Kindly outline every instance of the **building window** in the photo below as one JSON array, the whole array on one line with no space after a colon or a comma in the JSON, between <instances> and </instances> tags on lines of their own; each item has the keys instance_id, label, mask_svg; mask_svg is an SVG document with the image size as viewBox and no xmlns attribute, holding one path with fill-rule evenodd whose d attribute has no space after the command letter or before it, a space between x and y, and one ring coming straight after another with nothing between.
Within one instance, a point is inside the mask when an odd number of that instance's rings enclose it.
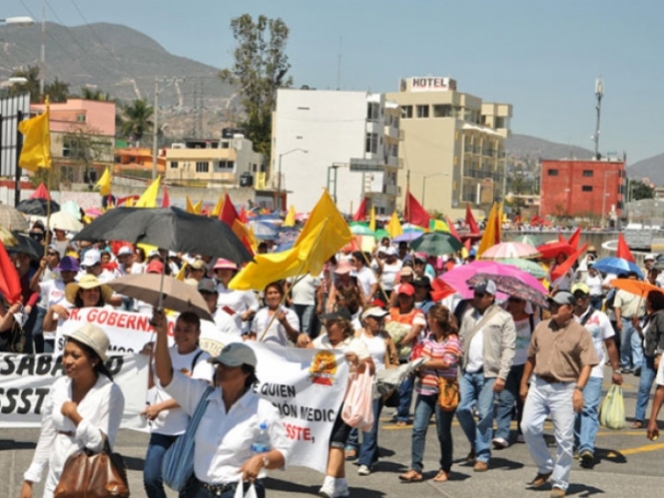
<instances>
[{"instance_id":1,"label":"building window","mask_svg":"<svg viewBox=\"0 0 664 498\"><path fill-rule=\"evenodd\" d=\"M558 176L559 172L559 170L557 169L549 169L548 172L548 176Z\"/></svg>"},{"instance_id":2,"label":"building window","mask_svg":"<svg viewBox=\"0 0 664 498\"><path fill-rule=\"evenodd\" d=\"M417 118L428 118L429 116L429 105L417 105L416 108L416 112Z\"/></svg>"},{"instance_id":3,"label":"building window","mask_svg":"<svg viewBox=\"0 0 664 498\"><path fill-rule=\"evenodd\" d=\"M378 147L378 135L375 133L366 133L365 152L370 153L377 153Z\"/></svg>"},{"instance_id":4,"label":"building window","mask_svg":"<svg viewBox=\"0 0 664 498\"><path fill-rule=\"evenodd\" d=\"M170 164L170 168L173 169L177 169L178 167L178 162L176 161L171 161Z\"/></svg>"},{"instance_id":5,"label":"building window","mask_svg":"<svg viewBox=\"0 0 664 498\"><path fill-rule=\"evenodd\" d=\"M252 172L256 173L257 171L258 166L257 164L253 164L252 167Z\"/></svg>"},{"instance_id":6,"label":"building window","mask_svg":"<svg viewBox=\"0 0 664 498\"><path fill-rule=\"evenodd\" d=\"M409 105L405 106L401 106L401 115L402 119L408 119L413 117L413 109L412 105Z\"/></svg>"},{"instance_id":7,"label":"building window","mask_svg":"<svg viewBox=\"0 0 664 498\"><path fill-rule=\"evenodd\" d=\"M593 170L583 170L583 177L593 177Z\"/></svg>"},{"instance_id":8,"label":"building window","mask_svg":"<svg viewBox=\"0 0 664 498\"><path fill-rule=\"evenodd\" d=\"M433 105L433 118L446 118L452 116L452 105Z\"/></svg>"},{"instance_id":9,"label":"building window","mask_svg":"<svg viewBox=\"0 0 664 498\"><path fill-rule=\"evenodd\" d=\"M379 104L377 103L368 103L367 108L367 120L373 122L378 121L379 117Z\"/></svg>"},{"instance_id":10,"label":"building window","mask_svg":"<svg viewBox=\"0 0 664 498\"><path fill-rule=\"evenodd\" d=\"M209 171L209 163L207 162L196 162L196 172L199 173L208 173Z\"/></svg>"},{"instance_id":11,"label":"building window","mask_svg":"<svg viewBox=\"0 0 664 498\"><path fill-rule=\"evenodd\" d=\"M77 114L76 118L77 122L86 122L86 115L84 114Z\"/></svg>"},{"instance_id":12,"label":"building window","mask_svg":"<svg viewBox=\"0 0 664 498\"><path fill-rule=\"evenodd\" d=\"M583 187L582 185L582 191L585 192L591 192L593 191L593 187L588 185L584 185Z\"/></svg>"},{"instance_id":13,"label":"building window","mask_svg":"<svg viewBox=\"0 0 664 498\"><path fill-rule=\"evenodd\" d=\"M234 161L230 161L222 160L218 162L217 168L220 170L228 170L232 171L234 168Z\"/></svg>"}]
</instances>

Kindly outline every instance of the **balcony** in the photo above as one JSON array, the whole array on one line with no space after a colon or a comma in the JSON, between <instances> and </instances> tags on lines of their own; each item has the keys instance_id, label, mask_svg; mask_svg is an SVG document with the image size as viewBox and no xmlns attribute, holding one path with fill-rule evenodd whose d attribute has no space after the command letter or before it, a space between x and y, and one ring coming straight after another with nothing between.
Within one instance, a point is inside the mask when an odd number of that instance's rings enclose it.
<instances>
[{"instance_id":1,"label":"balcony","mask_svg":"<svg viewBox=\"0 0 664 498\"><path fill-rule=\"evenodd\" d=\"M398 189L396 185L384 185L383 188L383 193L390 196L397 196L398 194Z\"/></svg>"},{"instance_id":2,"label":"balcony","mask_svg":"<svg viewBox=\"0 0 664 498\"><path fill-rule=\"evenodd\" d=\"M384 128L384 135L394 140L400 140L400 132L399 128L394 126L388 125L387 124Z\"/></svg>"}]
</instances>

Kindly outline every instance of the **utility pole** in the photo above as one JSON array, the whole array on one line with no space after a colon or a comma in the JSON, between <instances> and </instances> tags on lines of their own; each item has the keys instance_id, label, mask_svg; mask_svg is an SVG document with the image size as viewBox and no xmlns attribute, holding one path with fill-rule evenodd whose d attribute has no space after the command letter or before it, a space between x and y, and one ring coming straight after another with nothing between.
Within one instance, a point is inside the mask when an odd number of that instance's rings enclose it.
<instances>
[{"instance_id":1,"label":"utility pole","mask_svg":"<svg viewBox=\"0 0 664 498\"><path fill-rule=\"evenodd\" d=\"M45 26L46 8L44 2L42 13L42 21L41 44L40 73L39 90L40 88L40 100L44 103L45 77Z\"/></svg>"},{"instance_id":2,"label":"utility pole","mask_svg":"<svg viewBox=\"0 0 664 498\"><path fill-rule=\"evenodd\" d=\"M595 85L595 95L597 100L596 107L596 123L595 132L593 136L594 143L595 145L594 156L596 160L600 160L601 156L599 152L600 119L601 107L601 102L603 95L603 84L601 79L597 77Z\"/></svg>"},{"instance_id":3,"label":"utility pole","mask_svg":"<svg viewBox=\"0 0 664 498\"><path fill-rule=\"evenodd\" d=\"M155 77L154 107L153 116L153 153L152 162L153 160L152 169L152 181L155 181L157 177L157 167L158 145L157 141L158 137L158 111L159 81L157 77Z\"/></svg>"}]
</instances>

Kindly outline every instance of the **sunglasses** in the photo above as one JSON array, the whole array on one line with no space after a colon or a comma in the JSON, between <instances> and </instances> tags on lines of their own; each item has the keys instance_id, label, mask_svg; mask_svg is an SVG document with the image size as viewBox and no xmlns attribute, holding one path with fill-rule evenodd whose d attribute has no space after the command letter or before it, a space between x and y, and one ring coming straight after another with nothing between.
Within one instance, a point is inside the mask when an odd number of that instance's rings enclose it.
<instances>
[{"instance_id":1,"label":"sunglasses","mask_svg":"<svg viewBox=\"0 0 664 498\"><path fill-rule=\"evenodd\" d=\"M486 296L488 294L484 292L474 292L474 297L478 298L482 298Z\"/></svg>"}]
</instances>

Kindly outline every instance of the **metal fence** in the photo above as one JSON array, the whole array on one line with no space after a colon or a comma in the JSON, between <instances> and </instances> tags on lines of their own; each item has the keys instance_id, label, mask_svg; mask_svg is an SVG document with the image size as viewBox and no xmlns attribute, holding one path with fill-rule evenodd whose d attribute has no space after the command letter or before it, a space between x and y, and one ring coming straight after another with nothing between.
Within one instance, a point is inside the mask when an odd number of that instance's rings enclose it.
<instances>
[{"instance_id":1,"label":"metal fence","mask_svg":"<svg viewBox=\"0 0 664 498\"><path fill-rule=\"evenodd\" d=\"M29 118L30 97L29 93L0 98L0 176L5 177L14 177L16 173L17 161L22 138L18 136L17 127L19 120L24 120Z\"/></svg>"}]
</instances>

